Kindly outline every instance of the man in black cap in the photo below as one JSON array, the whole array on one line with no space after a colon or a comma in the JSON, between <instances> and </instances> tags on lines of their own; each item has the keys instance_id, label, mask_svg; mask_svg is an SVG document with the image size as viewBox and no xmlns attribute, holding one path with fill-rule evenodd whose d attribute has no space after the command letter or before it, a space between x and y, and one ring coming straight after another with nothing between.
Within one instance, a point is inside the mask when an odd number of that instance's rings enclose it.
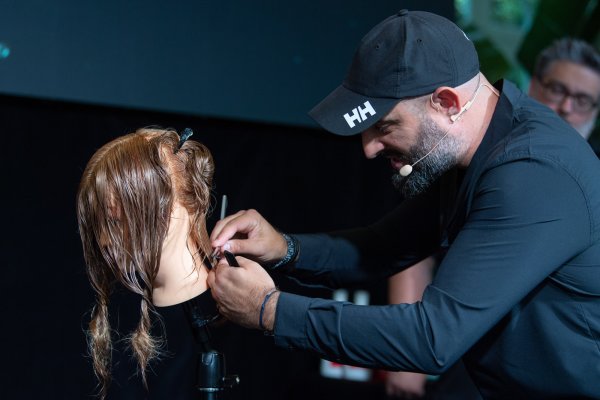
<instances>
[{"instance_id":1,"label":"man in black cap","mask_svg":"<svg viewBox=\"0 0 600 400\"><path fill-rule=\"evenodd\" d=\"M530 99L507 80L492 86L480 72L475 48L461 30L448 20L430 13L402 11L382 22L362 39L344 83L309 113L326 129L341 135L361 134L366 157L387 156L396 171L393 182L407 198L392 214L368 228L317 235L288 235L279 233L255 211L242 211L218 222L211 236L213 247L239 254L308 282L334 286L390 275L434 253L441 260L434 281L427 287L419 303L382 306L359 306L346 302L308 298L278 291L269 275L257 263L238 256L240 268L229 268L222 262L209 275L209 282L222 314L235 322L273 334L277 346L314 351L323 357L363 366L439 374L461 357L484 398L598 398L600 394L600 162L582 137L549 109ZM463 178L455 196L444 181L456 169ZM452 207L443 207L444 224L440 234L440 197L452 199Z\"/></svg>"}]
</instances>

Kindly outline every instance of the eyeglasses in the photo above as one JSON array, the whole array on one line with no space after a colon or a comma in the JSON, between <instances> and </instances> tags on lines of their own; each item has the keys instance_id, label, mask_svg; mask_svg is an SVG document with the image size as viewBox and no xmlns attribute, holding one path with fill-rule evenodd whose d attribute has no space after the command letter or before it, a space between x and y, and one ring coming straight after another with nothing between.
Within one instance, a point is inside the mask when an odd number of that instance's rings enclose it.
<instances>
[{"instance_id":1,"label":"eyeglasses","mask_svg":"<svg viewBox=\"0 0 600 400\"><path fill-rule=\"evenodd\" d=\"M540 80L541 85L543 88L543 93L547 100L558 104L568 97L572 98L572 103L573 111L579 113L586 113L598 106L598 102L590 95L583 93L573 93L563 84L559 82L551 80L544 82Z\"/></svg>"}]
</instances>

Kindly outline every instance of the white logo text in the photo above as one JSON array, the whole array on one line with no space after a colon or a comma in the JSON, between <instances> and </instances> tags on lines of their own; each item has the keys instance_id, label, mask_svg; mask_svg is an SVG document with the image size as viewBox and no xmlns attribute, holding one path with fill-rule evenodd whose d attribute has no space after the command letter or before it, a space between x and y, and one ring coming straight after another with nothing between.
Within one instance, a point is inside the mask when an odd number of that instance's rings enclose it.
<instances>
[{"instance_id":1,"label":"white logo text","mask_svg":"<svg viewBox=\"0 0 600 400\"><path fill-rule=\"evenodd\" d=\"M360 123L367 119L369 116L373 116L377 113L371 105L369 101L364 102L364 107L358 106L352 110L352 116L348 113L344 114L344 117L350 128L355 127L356 123Z\"/></svg>"}]
</instances>

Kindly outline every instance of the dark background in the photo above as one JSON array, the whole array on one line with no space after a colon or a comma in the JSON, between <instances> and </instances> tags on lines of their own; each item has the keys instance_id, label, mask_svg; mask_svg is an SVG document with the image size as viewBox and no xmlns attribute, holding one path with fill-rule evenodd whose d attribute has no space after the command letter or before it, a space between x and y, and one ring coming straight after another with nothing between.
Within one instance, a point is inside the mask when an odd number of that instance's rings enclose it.
<instances>
[{"instance_id":1,"label":"dark background","mask_svg":"<svg viewBox=\"0 0 600 400\"><path fill-rule=\"evenodd\" d=\"M10 49L10 56L0 62L0 92L21 95L89 103L283 124L315 126L305 113L339 83L349 64L359 40L375 24L402 8L429 10L444 15L453 15L453 1L346 0L306 1L179 0L171 2L154 0L102 1L57 0L0 0L0 42Z\"/></svg>"},{"instance_id":2,"label":"dark background","mask_svg":"<svg viewBox=\"0 0 600 400\"><path fill-rule=\"evenodd\" d=\"M0 1L0 42L10 43L11 55L0 63L0 130L2 134L2 207L5 217L1 243L4 256L1 297L3 358L5 362L0 397L10 399L73 399L89 397L94 391L94 377L86 352L84 332L94 298L85 274L74 209L76 188L85 164L96 149L115 137L151 124L180 130L190 126L196 133L193 138L206 144L215 156L216 168L214 199L229 196L229 214L244 208L256 208L279 229L295 233L349 227L374 221L398 201L389 181L390 173L385 162L364 160L359 138L340 138L313 128L305 112L340 82L359 39L377 22L401 8L424 9L451 16L452 2L383 1L377 2L342 1L289 3L285 2L220 2L218 6L207 2L49 2L39 1ZM242 382L231 398L249 399L316 398L318 393L329 393L327 398L361 398L366 393L381 393L381 386L344 385L318 378L318 359L311 355L277 349L260 333L228 325L219 330L218 344L226 352L230 371L240 374ZM133 314L125 301L121 317L121 328ZM383 287L373 287L373 302L383 301ZM214 212L208 224L213 226L218 212ZM304 293L325 296L329 293Z\"/></svg>"}]
</instances>

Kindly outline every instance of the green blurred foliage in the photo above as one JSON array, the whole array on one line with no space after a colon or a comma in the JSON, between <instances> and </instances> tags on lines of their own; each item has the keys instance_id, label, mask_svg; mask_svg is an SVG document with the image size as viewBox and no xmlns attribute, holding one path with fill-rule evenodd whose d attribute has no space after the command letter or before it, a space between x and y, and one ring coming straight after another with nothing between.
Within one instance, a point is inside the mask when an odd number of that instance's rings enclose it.
<instances>
[{"instance_id":1,"label":"green blurred foliage","mask_svg":"<svg viewBox=\"0 0 600 400\"><path fill-rule=\"evenodd\" d=\"M530 74L533 70L538 53L557 39L568 36L580 38L592 43L597 35L600 28L598 17L599 3L595 0L569 0L568 4L563 0L541 0L538 4L536 15L532 26L522 43L518 55L518 59Z\"/></svg>"},{"instance_id":2,"label":"green blurred foliage","mask_svg":"<svg viewBox=\"0 0 600 400\"><path fill-rule=\"evenodd\" d=\"M598 48L600 44L600 0L455 0L455 6L458 24L462 27L474 43L480 58L481 70L492 83L504 77L516 83L521 89L526 90L530 75L533 70L538 53L555 40L566 36L579 38L593 44ZM491 18L495 21L514 25L516 30L526 25L528 14L532 8L534 11L533 20L529 29L522 41L515 58L517 62L512 62L503 55L489 38L484 35L472 22L472 9L474 1L489 1L492 12ZM597 121L595 130L590 139L592 146L596 143L600 149L600 121Z\"/></svg>"}]
</instances>

